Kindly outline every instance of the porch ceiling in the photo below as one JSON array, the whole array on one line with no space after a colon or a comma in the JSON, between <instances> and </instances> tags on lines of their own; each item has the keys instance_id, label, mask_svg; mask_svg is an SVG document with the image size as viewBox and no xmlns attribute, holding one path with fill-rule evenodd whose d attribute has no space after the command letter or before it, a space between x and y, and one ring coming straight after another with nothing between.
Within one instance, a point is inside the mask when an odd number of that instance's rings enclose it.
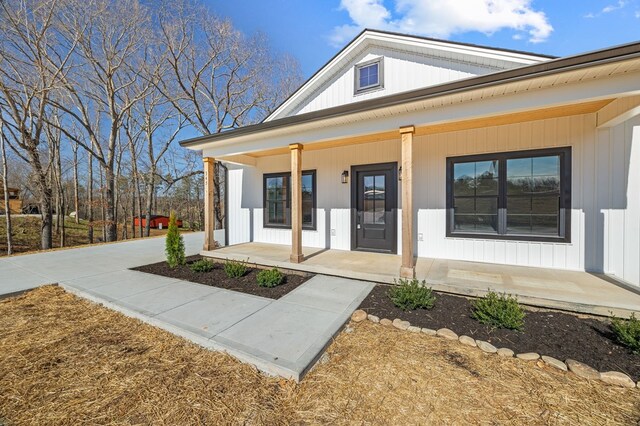
<instances>
[{"instance_id":1,"label":"porch ceiling","mask_svg":"<svg viewBox=\"0 0 640 426\"><path fill-rule=\"evenodd\" d=\"M613 99L600 100L531 110L474 119L449 122L415 127L415 136L434 134L512 124L551 118L556 118L597 112L615 100ZM395 139L401 140L398 130L392 130L345 138L307 143L304 147L305 151L322 150L351 145L355 145ZM278 155L289 154L288 146L246 153L245 156L256 158ZM235 156L218 158L223 161L249 163L252 161L242 161Z\"/></svg>"}]
</instances>

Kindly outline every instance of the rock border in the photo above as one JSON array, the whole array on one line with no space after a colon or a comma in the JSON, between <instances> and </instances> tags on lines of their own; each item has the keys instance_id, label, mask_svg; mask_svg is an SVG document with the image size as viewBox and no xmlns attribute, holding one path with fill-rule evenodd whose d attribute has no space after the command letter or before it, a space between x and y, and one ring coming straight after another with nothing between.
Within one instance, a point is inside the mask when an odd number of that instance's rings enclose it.
<instances>
[{"instance_id":1,"label":"rock border","mask_svg":"<svg viewBox=\"0 0 640 426\"><path fill-rule=\"evenodd\" d=\"M541 361L547 366L565 372L570 372L582 378L589 380L597 380L610 385L626 388L640 388L640 381L636 383L625 373L614 371L599 372L593 368L576 360L568 359L563 362L552 357L535 353L525 353L517 354L509 348L497 348L489 342L474 339L465 335L458 336L455 332L447 328L443 328L436 330L413 326L407 321L397 318L392 320L368 314L364 310L358 309L351 315L351 320L357 323L367 320L373 323L395 328L401 331L406 331L414 333L421 332L427 335L437 337L451 341L458 341L461 345L471 348L475 347L489 354L496 354L502 357L515 358L524 362Z\"/></svg>"}]
</instances>

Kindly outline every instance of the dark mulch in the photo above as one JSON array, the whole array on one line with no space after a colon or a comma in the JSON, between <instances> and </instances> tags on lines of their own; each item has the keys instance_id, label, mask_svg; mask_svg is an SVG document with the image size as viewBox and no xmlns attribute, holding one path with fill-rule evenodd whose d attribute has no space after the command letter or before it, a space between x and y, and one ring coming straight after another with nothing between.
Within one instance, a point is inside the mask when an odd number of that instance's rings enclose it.
<instances>
[{"instance_id":1,"label":"dark mulch","mask_svg":"<svg viewBox=\"0 0 640 426\"><path fill-rule=\"evenodd\" d=\"M406 312L394 306L387 295L388 285L377 285L359 307L368 313L391 320L398 318L408 321L413 325L425 328L436 329L446 327L461 335L467 335L476 339L488 341L498 348L507 347L518 353L533 352L553 357L563 361L569 358L583 362L601 371L613 370L626 373L635 380L640 380L640 355L633 354L626 348L615 342L607 321L590 318L578 318L577 316L557 311L528 311L525 320L525 328L523 332L492 328L479 323L471 317L472 306L470 299L437 292L435 307L430 310L420 309Z\"/></svg>"},{"instance_id":2,"label":"dark mulch","mask_svg":"<svg viewBox=\"0 0 640 426\"><path fill-rule=\"evenodd\" d=\"M254 265L249 264L249 270L247 274L240 278L229 278L225 273L223 269L223 262L215 262L215 268L209 272L193 272L189 267L191 263L202 258L201 256L192 256L187 258L187 264L173 269L168 266L166 262L161 262L134 268L133 269L139 271L178 279L226 289L273 299L278 299L299 286L313 276L312 274L295 274L282 271L285 275L285 280L282 284L272 288L267 288L258 286L256 276L262 269Z\"/></svg>"}]
</instances>

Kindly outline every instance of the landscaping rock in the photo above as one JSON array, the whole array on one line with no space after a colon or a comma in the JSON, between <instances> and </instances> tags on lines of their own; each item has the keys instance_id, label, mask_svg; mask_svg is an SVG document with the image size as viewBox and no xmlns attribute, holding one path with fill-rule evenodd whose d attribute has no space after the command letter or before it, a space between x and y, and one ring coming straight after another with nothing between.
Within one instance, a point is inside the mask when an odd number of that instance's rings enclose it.
<instances>
[{"instance_id":1,"label":"landscaping rock","mask_svg":"<svg viewBox=\"0 0 640 426\"><path fill-rule=\"evenodd\" d=\"M376 323L378 323L380 322L380 318L377 316L370 314L367 317L369 321Z\"/></svg>"},{"instance_id":2,"label":"landscaping rock","mask_svg":"<svg viewBox=\"0 0 640 426\"><path fill-rule=\"evenodd\" d=\"M475 347L477 346L475 340L469 336L463 335L461 336L460 336L458 340L463 344L467 346Z\"/></svg>"},{"instance_id":3,"label":"landscaping rock","mask_svg":"<svg viewBox=\"0 0 640 426\"><path fill-rule=\"evenodd\" d=\"M352 321L357 322L361 322L367 319L367 313L363 310L356 310L352 315L351 317Z\"/></svg>"},{"instance_id":4,"label":"landscaping rock","mask_svg":"<svg viewBox=\"0 0 640 426\"><path fill-rule=\"evenodd\" d=\"M355 330L352 327L348 326L345 328L345 332L347 333L351 333Z\"/></svg>"},{"instance_id":5,"label":"landscaping rock","mask_svg":"<svg viewBox=\"0 0 640 426\"><path fill-rule=\"evenodd\" d=\"M516 355L517 358L527 361L534 361L539 359L540 357L540 355L536 353L532 352L528 352L530 353L521 353Z\"/></svg>"},{"instance_id":6,"label":"landscaping rock","mask_svg":"<svg viewBox=\"0 0 640 426\"><path fill-rule=\"evenodd\" d=\"M380 324L385 325L383 326L388 326L392 325L392 321L386 318L384 318L380 320Z\"/></svg>"},{"instance_id":7,"label":"landscaping rock","mask_svg":"<svg viewBox=\"0 0 640 426\"><path fill-rule=\"evenodd\" d=\"M572 359L567 359L565 362L569 370L578 376L590 380L596 380L600 379L600 374L598 371L587 365Z\"/></svg>"},{"instance_id":8,"label":"landscaping rock","mask_svg":"<svg viewBox=\"0 0 640 426\"><path fill-rule=\"evenodd\" d=\"M458 339L458 335L456 333L449 329L445 328L440 328L442 329L437 330L436 335L439 337L441 337L452 340L456 340Z\"/></svg>"},{"instance_id":9,"label":"landscaping rock","mask_svg":"<svg viewBox=\"0 0 640 426\"><path fill-rule=\"evenodd\" d=\"M600 373L600 379L604 382L613 385L615 385L627 388L633 388L636 386L632 379L624 373L613 371L604 372Z\"/></svg>"},{"instance_id":10,"label":"landscaping rock","mask_svg":"<svg viewBox=\"0 0 640 426\"><path fill-rule=\"evenodd\" d=\"M541 357L545 364L547 365L563 371L567 371L568 369L565 363L555 358L548 356L544 355Z\"/></svg>"},{"instance_id":11,"label":"landscaping rock","mask_svg":"<svg viewBox=\"0 0 640 426\"><path fill-rule=\"evenodd\" d=\"M423 333L431 336L435 336L437 333L437 331L432 329L426 328L422 328L421 331Z\"/></svg>"},{"instance_id":12,"label":"landscaping rock","mask_svg":"<svg viewBox=\"0 0 640 426\"><path fill-rule=\"evenodd\" d=\"M479 348L485 352L490 353L495 353L497 352L497 348L491 344L485 341L477 340L476 339L476 343Z\"/></svg>"},{"instance_id":13,"label":"landscaping rock","mask_svg":"<svg viewBox=\"0 0 640 426\"><path fill-rule=\"evenodd\" d=\"M410 325L411 324L407 321L404 321L400 319L397 318L393 320L392 325L397 328L401 330L407 330L407 329Z\"/></svg>"},{"instance_id":14,"label":"landscaping rock","mask_svg":"<svg viewBox=\"0 0 640 426\"><path fill-rule=\"evenodd\" d=\"M420 327L413 326L409 326L407 329L407 331L411 332L418 333L422 330L421 329Z\"/></svg>"},{"instance_id":15,"label":"landscaping rock","mask_svg":"<svg viewBox=\"0 0 640 426\"><path fill-rule=\"evenodd\" d=\"M500 356L505 357L513 357L514 355L514 351L508 348L501 348L497 350L497 354Z\"/></svg>"}]
</instances>

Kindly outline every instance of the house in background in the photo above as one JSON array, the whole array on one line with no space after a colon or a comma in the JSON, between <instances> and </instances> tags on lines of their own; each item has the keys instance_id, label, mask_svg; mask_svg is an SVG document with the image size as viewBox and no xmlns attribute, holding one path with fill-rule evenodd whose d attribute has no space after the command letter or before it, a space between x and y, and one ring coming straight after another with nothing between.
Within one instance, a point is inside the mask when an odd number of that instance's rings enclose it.
<instances>
[{"instance_id":1,"label":"house in background","mask_svg":"<svg viewBox=\"0 0 640 426\"><path fill-rule=\"evenodd\" d=\"M159 215L152 215L149 222L150 224L150 228L157 229L167 229L169 224L169 216ZM134 225L137 227L141 226L146 228L146 217L142 217L141 220L138 216L134 216ZM178 227L182 227L183 223L181 219L176 219L176 223Z\"/></svg>"},{"instance_id":2,"label":"house in background","mask_svg":"<svg viewBox=\"0 0 640 426\"><path fill-rule=\"evenodd\" d=\"M228 244L222 256L237 254L267 263L318 271L323 258L326 272L391 282L397 276L424 278L431 283L462 283L486 289L502 279L507 267L534 267L549 280L559 271L580 271L579 281L593 279L587 272L604 273L623 285L640 286L640 58L640 42L563 58L369 30L363 31L261 123L181 142L184 147L202 151L205 169L205 253L214 257L213 208L213 165L216 160L228 165ZM535 286L532 274L526 285ZM575 295L586 292L576 287Z\"/></svg>"},{"instance_id":3,"label":"house in background","mask_svg":"<svg viewBox=\"0 0 640 426\"><path fill-rule=\"evenodd\" d=\"M20 197L20 188L8 188L9 202L9 210L11 214L22 214L23 205L22 201ZM0 214L5 214L5 205L4 200L5 196L3 187L0 183Z\"/></svg>"}]
</instances>

